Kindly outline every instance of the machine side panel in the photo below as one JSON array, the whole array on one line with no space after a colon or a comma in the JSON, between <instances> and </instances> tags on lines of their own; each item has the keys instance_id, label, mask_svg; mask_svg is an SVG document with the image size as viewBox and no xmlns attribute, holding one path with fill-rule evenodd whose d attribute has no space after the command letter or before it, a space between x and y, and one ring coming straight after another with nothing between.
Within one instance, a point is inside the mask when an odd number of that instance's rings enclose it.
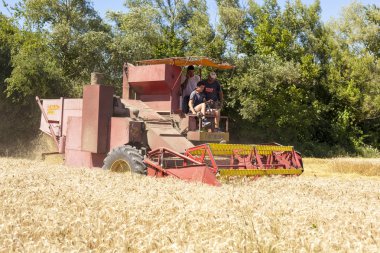
<instances>
[{"instance_id":1,"label":"machine side panel","mask_svg":"<svg viewBox=\"0 0 380 253\"><path fill-rule=\"evenodd\" d=\"M68 118L73 116L74 117L82 117L82 99L66 99L62 98L60 99L43 99L43 108L47 115L49 120L60 122L58 123L50 123L53 127L54 131L57 136L66 136ZM50 135L48 124L43 117L41 117L40 130Z\"/></svg>"},{"instance_id":2,"label":"machine side panel","mask_svg":"<svg viewBox=\"0 0 380 253\"><path fill-rule=\"evenodd\" d=\"M180 100L179 94L182 70L181 67L165 64L139 66L135 66L128 64L123 67L128 66L127 73L123 72L123 95L124 99L129 98L130 93L129 90L130 86L137 95L137 99L147 103L153 109L161 111L178 112Z\"/></svg>"},{"instance_id":3,"label":"machine side panel","mask_svg":"<svg viewBox=\"0 0 380 253\"><path fill-rule=\"evenodd\" d=\"M112 117L111 121L111 125L110 130L111 128L110 137L110 150L128 143L129 141L129 122L126 118L122 118Z\"/></svg>"},{"instance_id":4,"label":"machine side panel","mask_svg":"<svg viewBox=\"0 0 380 253\"><path fill-rule=\"evenodd\" d=\"M133 82L129 81L130 85L134 90L137 94L141 95L142 94L147 95L162 94L164 95L170 93L170 90L167 84L163 81L159 81L139 82Z\"/></svg>"},{"instance_id":5,"label":"machine side panel","mask_svg":"<svg viewBox=\"0 0 380 253\"><path fill-rule=\"evenodd\" d=\"M171 107L170 96L168 95L141 95L140 98L141 102L142 101L149 107L156 111L166 111L170 112L171 111Z\"/></svg>"},{"instance_id":6,"label":"machine side panel","mask_svg":"<svg viewBox=\"0 0 380 253\"><path fill-rule=\"evenodd\" d=\"M66 136L67 134L67 128L68 118L71 117L81 117L82 115L82 99L64 99L64 109L62 127L62 135Z\"/></svg>"},{"instance_id":7,"label":"machine side panel","mask_svg":"<svg viewBox=\"0 0 380 253\"><path fill-rule=\"evenodd\" d=\"M122 98L125 99L130 99L130 88L128 80L128 78L127 74L129 66L133 67L133 65L132 64L124 63L123 68L123 81Z\"/></svg>"},{"instance_id":8,"label":"machine side panel","mask_svg":"<svg viewBox=\"0 0 380 253\"><path fill-rule=\"evenodd\" d=\"M150 148L153 150L161 147L165 147L175 151L179 153L184 153L186 149L194 146L194 145L169 124L161 123L163 124L149 123L148 122L147 127L148 143Z\"/></svg>"},{"instance_id":9,"label":"machine side panel","mask_svg":"<svg viewBox=\"0 0 380 253\"><path fill-rule=\"evenodd\" d=\"M154 110L150 107L140 100L124 100L123 98L122 102L125 106L129 108L138 109L139 111L139 117L145 120L153 120L162 121L166 119L160 115Z\"/></svg>"},{"instance_id":10,"label":"machine side panel","mask_svg":"<svg viewBox=\"0 0 380 253\"><path fill-rule=\"evenodd\" d=\"M65 165L69 166L78 167L84 167L91 168L96 167L100 168L103 166L103 162L106 156L106 154L97 154L85 151L75 150L67 150L65 154Z\"/></svg>"},{"instance_id":11,"label":"machine side panel","mask_svg":"<svg viewBox=\"0 0 380 253\"><path fill-rule=\"evenodd\" d=\"M148 82L153 81L155 82L160 81L164 82L165 80L166 74L165 69L167 65L163 64L159 64L157 65L152 65L138 66L128 65L128 80L130 84L136 82Z\"/></svg>"},{"instance_id":12,"label":"machine side panel","mask_svg":"<svg viewBox=\"0 0 380 253\"><path fill-rule=\"evenodd\" d=\"M187 134L187 139L191 141L210 142L217 142L224 141L228 142L229 140L229 133L227 132L206 132L192 131L188 131Z\"/></svg>"},{"instance_id":13,"label":"machine side panel","mask_svg":"<svg viewBox=\"0 0 380 253\"><path fill-rule=\"evenodd\" d=\"M110 150L117 147L130 143L141 143L143 140L143 134L144 122L140 121L136 121L130 118L124 118L112 117L111 122L110 145Z\"/></svg>"},{"instance_id":14,"label":"machine side panel","mask_svg":"<svg viewBox=\"0 0 380 253\"><path fill-rule=\"evenodd\" d=\"M105 158L106 154L96 154L89 152L81 150L81 141L82 117L68 117L67 124L67 134L65 150L65 165L69 166L82 167L90 167L88 168L97 167L102 167L104 158Z\"/></svg>"},{"instance_id":15,"label":"machine side panel","mask_svg":"<svg viewBox=\"0 0 380 253\"><path fill-rule=\"evenodd\" d=\"M108 149L108 138L110 121L113 111L113 94L114 90L112 86L94 85L88 85L84 87L83 94L82 136L82 150L94 153L107 153Z\"/></svg>"},{"instance_id":16,"label":"machine side panel","mask_svg":"<svg viewBox=\"0 0 380 253\"><path fill-rule=\"evenodd\" d=\"M171 96L171 100L170 98L171 105L170 105L172 114L173 113L177 113L180 109L180 98L179 93L181 85L181 74L185 75L186 73L185 71L183 74L181 67L176 66L172 66L170 65L166 70L166 80L170 80Z\"/></svg>"},{"instance_id":17,"label":"machine side panel","mask_svg":"<svg viewBox=\"0 0 380 253\"><path fill-rule=\"evenodd\" d=\"M68 117L67 126L67 134L66 139L65 152L67 152L67 150L81 150L81 136L82 122L82 118L80 117Z\"/></svg>"},{"instance_id":18,"label":"machine side panel","mask_svg":"<svg viewBox=\"0 0 380 253\"><path fill-rule=\"evenodd\" d=\"M62 111L63 110L62 105L62 99L43 99L43 107L49 121L55 121L58 123L51 123L53 129L56 136L60 136L60 130ZM44 117L41 116L40 126L40 130L45 133L51 136L48 123L45 121Z\"/></svg>"},{"instance_id":19,"label":"machine side panel","mask_svg":"<svg viewBox=\"0 0 380 253\"><path fill-rule=\"evenodd\" d=\"M165 76L166 79L169 84L170 89L175 91L179 91L181 79L182 70L181 67L172 65L166 65L166 69ZM186 73L187 72L182 73L185 75Z\"/></svg>"}]
</instances>

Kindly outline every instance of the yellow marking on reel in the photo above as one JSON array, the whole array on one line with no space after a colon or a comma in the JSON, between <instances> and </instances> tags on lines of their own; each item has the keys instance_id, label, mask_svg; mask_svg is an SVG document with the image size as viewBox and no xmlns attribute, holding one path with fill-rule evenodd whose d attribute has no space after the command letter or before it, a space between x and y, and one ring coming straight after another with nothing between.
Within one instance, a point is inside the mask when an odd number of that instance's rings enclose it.
<instances>
[{"instance_id":1,"label":"yellow marking on reel","mask_svg":"<svg viewBox=\"0 0 380 253\"><path fill-rule=\"evenodd\" d=\"M251 152L253 147L251 146L253 145L235 144L222 144L210 143L208 144L212 152L212 154L217 156L224 155L232 155L234 150L239 150L239 154L244 155L249 155Z\"/></svg>"},{"instance_id":2,"label":"yellow marking on reel","mask_svg":"<svg viewBox=\"0 0 380 253\"><path fill-rule=\"evenodd\" d=\"M256 148L256 149L260 155L269 155L273 152L277 152L292 151L293 149L293 147L291 146L285 146L267 145L251 145Z\"/></svg>"},{"instance_id":3,"label":"yellow marking on reel","mask_svg":"<svg viewBox=\"0 0 380 253\"><path fill-rule=\"evenodd\" d=\"M223 156L232 155L234 150L238 150L240 155L249 155L253 149L254 148L256 148L257 152L261 155L270 155L273 151L277 152L290 151L294 150L292 146L288 146L266 145L257 145L235 144L224 144L212 143L208 143L209 148L210 147L211 151L214 156ZM191 152L191 154L196 155L201 155L201 150L196 150Z\"/></svg>"},{"instance_id":4,"label":"yellow marking on reel","mask_svg":"<svg viewBox=\"0 0 380 253\"><path fill-rule=\"evenodd\" d=\"M279 175L299 175L303 173L303 169L297 169L294 168L290 169L220 169L219 172L220 176L260 176Z\"/></svg>"}]
</instances>

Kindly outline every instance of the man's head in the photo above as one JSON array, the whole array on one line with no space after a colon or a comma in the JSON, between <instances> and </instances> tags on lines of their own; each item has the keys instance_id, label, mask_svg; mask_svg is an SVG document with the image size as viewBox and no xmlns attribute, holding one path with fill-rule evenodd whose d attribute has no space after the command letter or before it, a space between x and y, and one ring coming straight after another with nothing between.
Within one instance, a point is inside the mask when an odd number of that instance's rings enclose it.
<instances>
[{"instance_id":1,"label":"man's head","mask_svg":"<svg viewBox=\"0 0 380 253\"><path fill-rule=\"evenodd\" d=\"M217 77L216 73L214 72L210 72L208 76L208 81L211 82L215 81Z\"/></svg>"},{"instance_id":2,"label":"man's head","mask_svg":"<svg viewBox=\"0 0 380 253\"><path fill-rule=\"evenodd\" d=\"M205 84L202 82L198 82L197 85L196 90L199 92L203 92L205 87Z\"/></svg>"},{"instance_id":3,"label":"man's head","mask_svg":"<svg viewBox=\"0 0 380 253\"><path fill-rule=\"evenodd\" d=\"M193 77L194 75L195 69L193 65L189 65L187 68L187 70L188 76Z\"/></svg>"}]
</instances>

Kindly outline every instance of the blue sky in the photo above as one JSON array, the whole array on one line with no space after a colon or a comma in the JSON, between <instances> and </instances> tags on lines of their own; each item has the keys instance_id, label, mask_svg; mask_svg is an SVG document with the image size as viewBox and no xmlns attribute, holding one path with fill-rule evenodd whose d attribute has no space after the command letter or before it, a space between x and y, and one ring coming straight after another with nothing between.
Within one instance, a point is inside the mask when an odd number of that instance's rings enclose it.
<instances>
[{"instance_id":1,"label":"blue sky","mask_svg":"<svg viewBox=\"0 0 380 253\"><path fill-rule=\"evenodd\" d=\"M351 0L321 0L322 14L322 20L326 22L333 17L337 17L341 11L344 6L346 6L352 2ZM94 5L95 9L99 12L102 17L105 17L105 15L108 10L120 11L124 11L127 9L123 6L124 0L93 0ZM207 0L210 16L211 23L215 23L217 15L217 11L216 4L215 0ZM380 4L380 0L359 0L358 2L365 4ZM9 13L5 9L0 0L0 12L7 14ZM15 0L5 0L5 2L11 5L18 1ZM310 4L314 2L314 0L302 0L303 3ZM278 1L282 7L287 0L278 0ZM260 4L264 1L261 0L255 0ZM241 0L243 4L247 2L247 0Z\"/></svg>"}]
</instances>

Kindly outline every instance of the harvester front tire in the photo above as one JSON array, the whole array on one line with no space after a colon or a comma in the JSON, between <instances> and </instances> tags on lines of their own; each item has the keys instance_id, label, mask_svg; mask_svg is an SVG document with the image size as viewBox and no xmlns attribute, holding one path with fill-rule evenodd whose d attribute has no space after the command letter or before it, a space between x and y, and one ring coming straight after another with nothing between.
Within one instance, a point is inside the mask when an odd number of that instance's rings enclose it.
<instances>
[{"instance_id":1,"label":"harvester front tire","mask_svg":"<svg viewBox=\"0 0 380 253\"><path fill-rule=\"evenodd\" d=\"M125 146L117 147L108 153L104 161L103 169L109 170L117 172L128 172L128 171L139 174L146 175L147 173L146 165L143 162L143 156L139 153L137 149L131 146L127 145Z\"/></svg>"}]
</instances>

